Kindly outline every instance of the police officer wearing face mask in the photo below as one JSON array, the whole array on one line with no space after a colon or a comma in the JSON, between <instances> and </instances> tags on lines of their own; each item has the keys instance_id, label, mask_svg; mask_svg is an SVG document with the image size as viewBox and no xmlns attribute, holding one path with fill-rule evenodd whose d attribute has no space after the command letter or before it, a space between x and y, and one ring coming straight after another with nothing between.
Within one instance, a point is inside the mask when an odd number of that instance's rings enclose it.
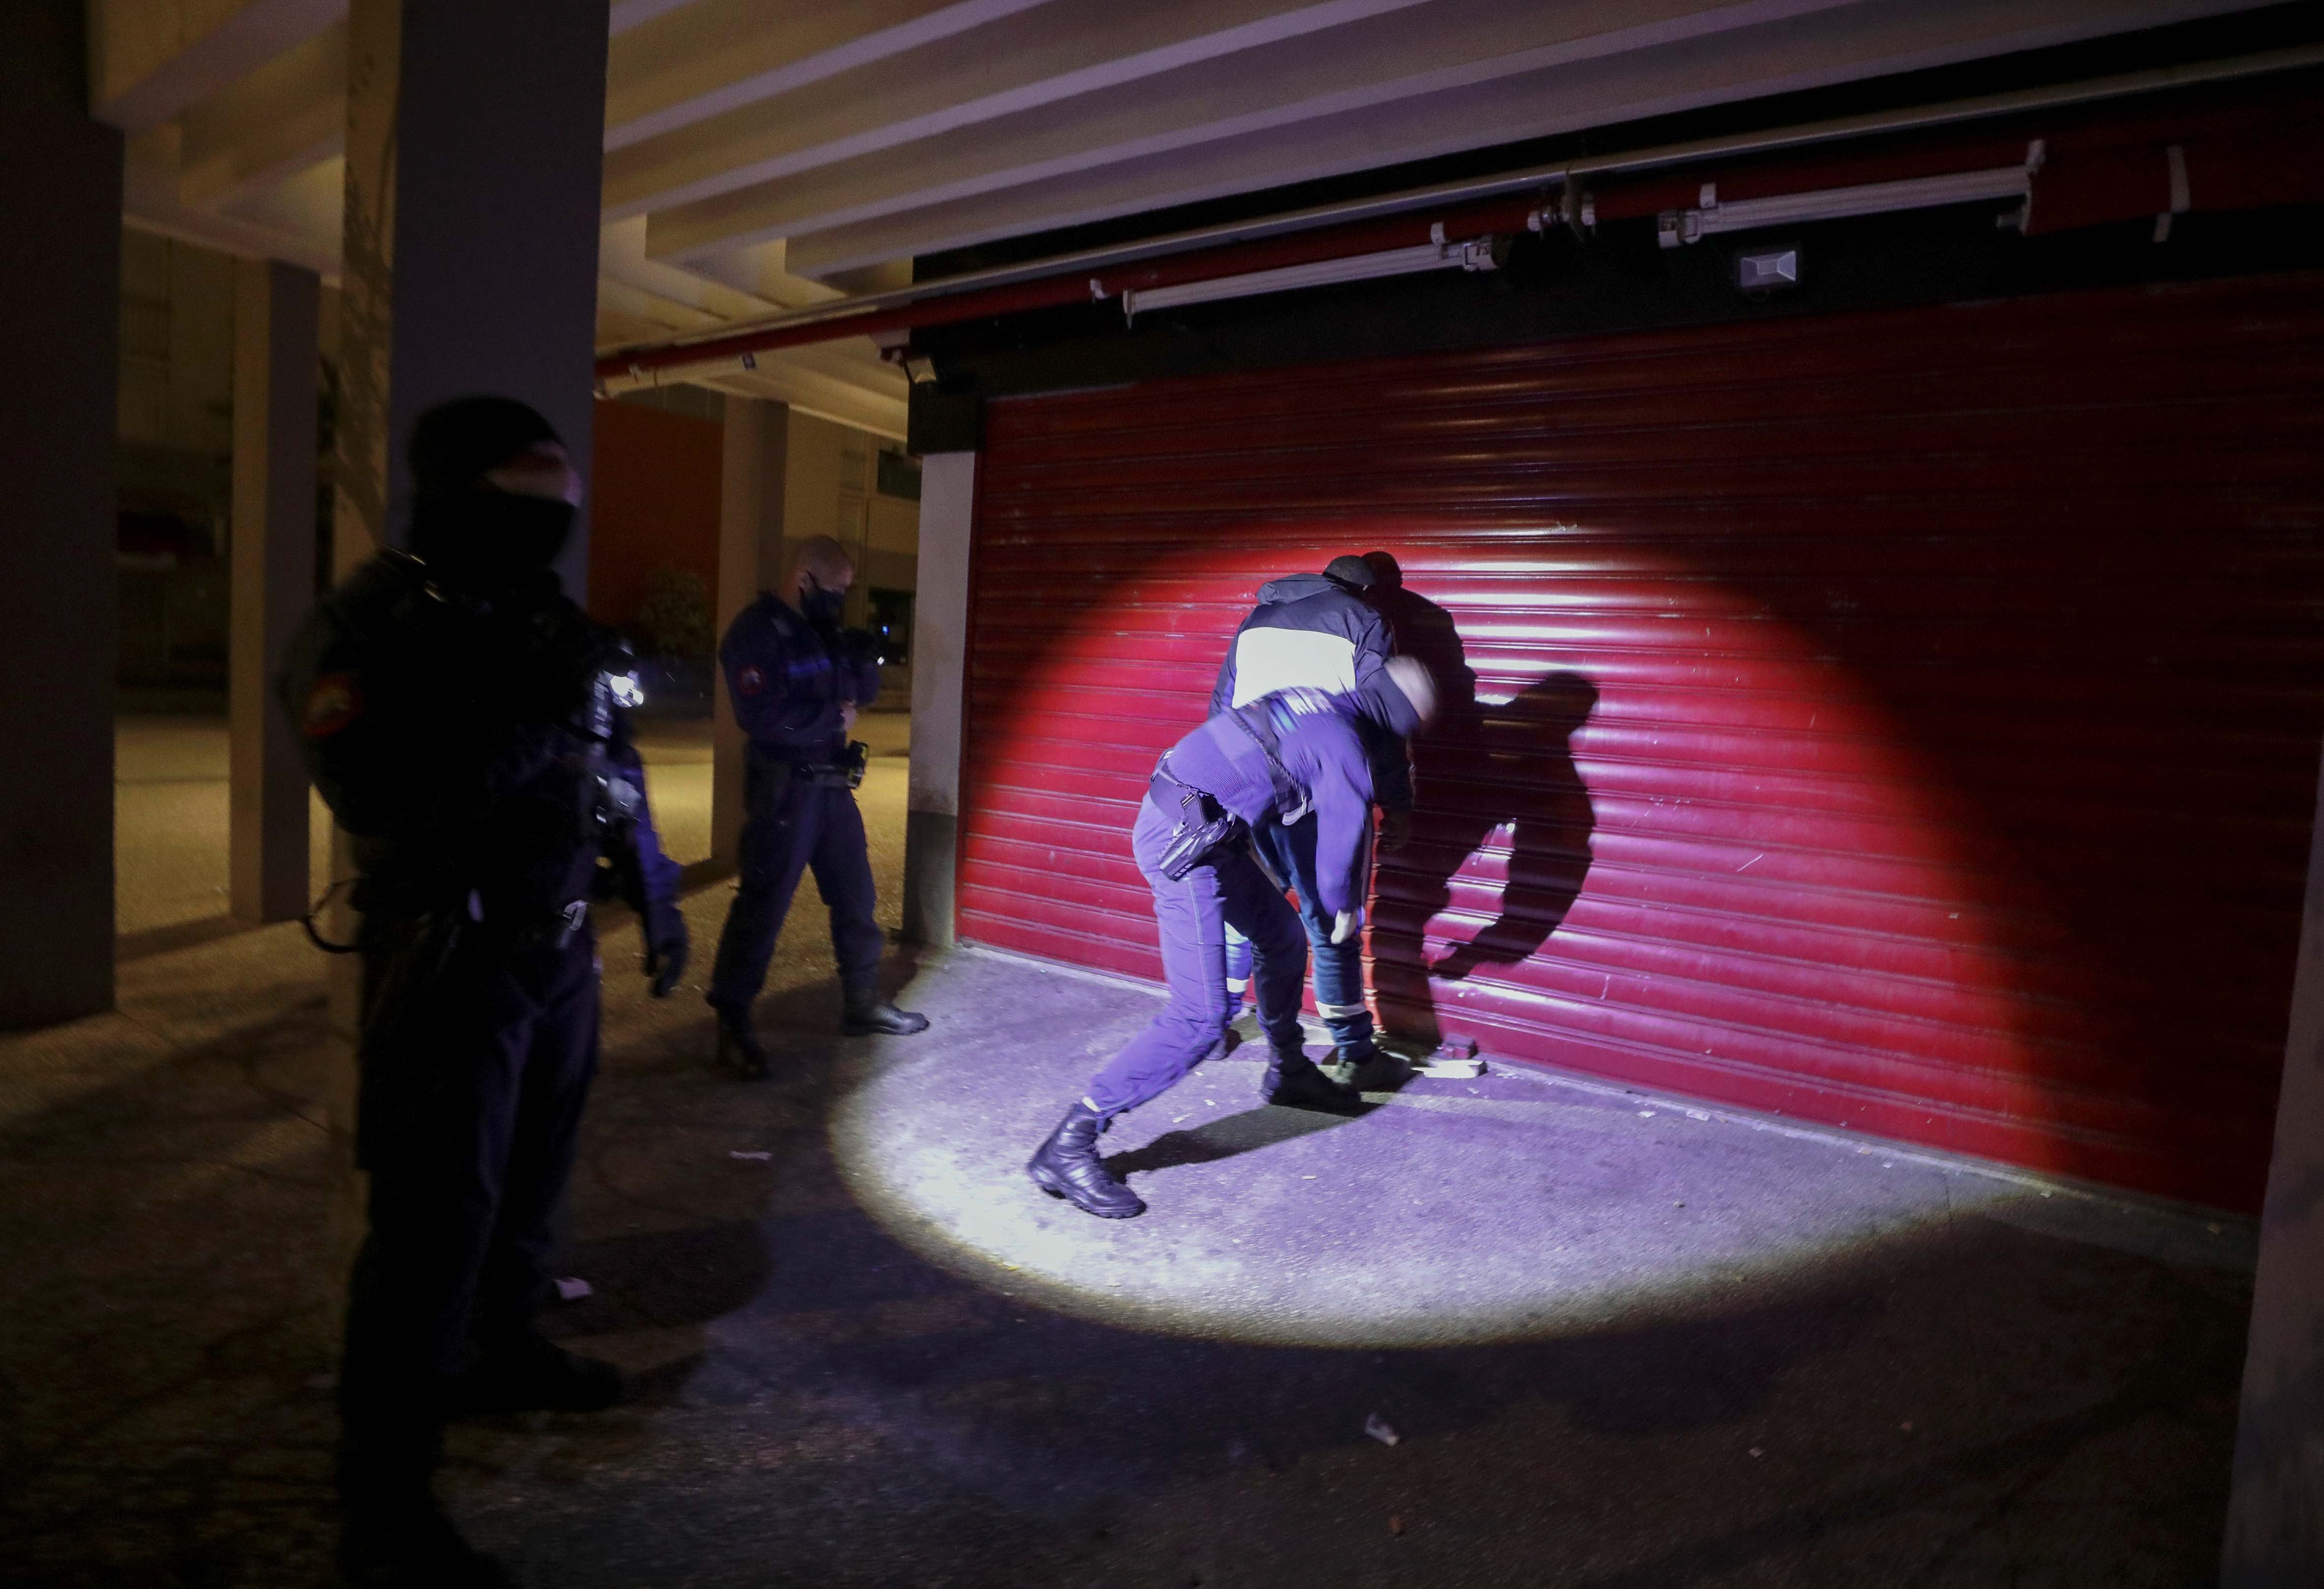
<instances>
[{"instance_id":1,"label":"police officer wearing face mask","mask_svg":"<svg viewBox=\"0 0 2324 1589\"><path fill-rule=\"evenodd\" d=\"M885 1001L875 985L883 938L874 918L874 889L862 818L852 791L862 775L864 747L847 739L859 708L874 700L881 686L875 641L867 632L839 627L843 604L854 575L852 561L835 539L818 535L801 542L781 592L768 591L738 615L723 639L719 656L738 724L747 737L744 823L740 840L740 882L722 931L707 999L718 1017L717 1065L741 1078L756 1079L770 1068L750 1016L801 873L811 869L826 906L843 996L843 1029L852 1034L908 1034L926 1030L927 1020Z\"/></svg>"},{"instance_id":2,"label":"police officer wearing face mask","mask_svg":"<svg viewBox=\"0 0 2324 1589\"><path fill-rule=\"evenodd\" d=\"M653 994L666 997L687 963L687 934L675 901L678 870L658 845L625 708L637 700L624 646L566 597L553 568L579 503L578 481L554 430L532 409L509 399L473 396L421 414L409 447L414 490L408 550L382 551L320 604L295 644L280 688L315 782L354 845L364 984L356 1154L369 1175L369 1231L352 1275L341 1381L343 1566L359 1583L503 1584L506 1574L460 1539L429 1492L447 1418L465 1412L603 1409L621 1393L613 1368L565 1353L534 1328L598 1047L598 957L586 909L592 896L621 892L640 912Z\"/></svg>"}]
</instances>

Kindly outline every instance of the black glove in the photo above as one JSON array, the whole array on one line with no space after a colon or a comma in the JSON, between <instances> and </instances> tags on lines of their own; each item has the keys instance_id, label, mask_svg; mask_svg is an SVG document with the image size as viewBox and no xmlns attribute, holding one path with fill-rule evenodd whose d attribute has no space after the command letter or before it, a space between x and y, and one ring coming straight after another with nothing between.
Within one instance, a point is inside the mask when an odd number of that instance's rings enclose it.
<instances>
[{"instance_id":1,"label":"black glove","mask_svg":"<svg viewBox=\"0 0 2324 1589\"><path fill-rule=\"evenodd\" d=\"M858 668L877 663L879 650L879 638L867 629L854 628L841 631L838 636L838 649L843 661L850 667Z\"/></svg>"},{"instance_id":2,"label":"black glove","mask_svg":"<svg viewBox=\"0 0 2324 1589\"><path fill-rule=\"evenodd\" d=\"M675 909L653 912L644 926L646 947L643 971L650 982L650 994L656 998L666 998L675 990L688 961L690 938L683 918Z\"/></svg>"},{"instance_id":3,"label":"black glove","mask_svg":"<svg viewBox=\"0 0 2324 1589\"><path fill-rule=\"evenodd\" d=\"M589 620L560 597L557 602L530 607L511 605L496 614L491 633L498 652L490 661L507 701L503 709L521 721L554 724L567 722L587 706L600 673L618 653L618 636Z\"/></svg>"}]
</instances>

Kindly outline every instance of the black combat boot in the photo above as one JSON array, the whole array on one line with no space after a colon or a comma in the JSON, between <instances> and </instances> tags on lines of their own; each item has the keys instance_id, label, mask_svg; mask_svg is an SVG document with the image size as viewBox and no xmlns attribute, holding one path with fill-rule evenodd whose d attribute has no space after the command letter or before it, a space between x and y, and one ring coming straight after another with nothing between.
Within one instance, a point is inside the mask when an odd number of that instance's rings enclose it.
<instances>
[{"instance_id":1,"label":"black combat boot","mask_svg":"<svg viewBox=\"0 0 2324 1589\"><path fill-rule=\"evenodd\" d=\"M433 1412L404 1408L397 1418L382 1419L374 1415L361 1436L352 1434L340 1450L336 1475L344 1520L337 1555L343 1582L364 1589L428 1585L429 1589L513 1589L519 1580L501 1564L473 1547L462 1537L432 1494L430 1476L440 1457L441 1427Z\"/></svg>"},{"instance_id":2,"label":"black combat boot","mask_svg":"<svg viewBox=\"0 0 2324 1589\"><path fill-rule=\"evenodd\" d=\"M849 1035L908 1035L927 1030L930 1021L922 1014L903 1010L881 997L875 989L848 989L844 993L843 1030Z\"/></svg>"},{"instance_id":3,"label":"black combat boot","mask_svg":"<svg viewBox=\"0 0 2324 1589\"><path fill-rule=\"evenodd\" d=\"M1361 1113L1366 1105L1358 1088L1331 1079L1299 1050L1275 1050L1261 1082L1261 1096L1267 1104L1329 1113Z\"/></svg>"},{"instance_id":4,"label":"black combat boot","mask_svg":"<svg viewBox=\"0 0 2324 1589\"><path fill-rule=\"evenodd\" d=\"M517 1589L519 1580L506 1566L470 1546L440 1508L425 1482L405 1482L388 1487L363 1485L345 1496L345 1520L337 1554L342 1583L364 1589Z\"/></svg>"},{"instance_id":5,"label":"black combat boot","mask_svg":"<svg viewBox=\"0 0 2324 1589\"><path fill-rule=\"evenodd\" d=\"M1130 1218L1144 1212L1147 1206L1104 1166L1096 1150L1097 1137L1108 1127L1109 1121L1085 1104L1077 1101L1026 1166L1029 1177L1045 1193L1071 1202L1087 1213L1104 1218Z\"/></svg>"},{"instance_id":6,"label":"black combat boot","mask_svg":"<svg viewBox=\"0 0 2324 1589\"><path fill-rule=\"evenodd\" d=\"M770 1075L770 1063L751 1024L748 1014L733 1015L722 1009L719 1013L714 1067L741 1080L761 1080Z\"/></svg>"},{"instance_id":7,"label":"black combat boot","mask_svg":"<svg viewBox=\"0 0 2324 1589\"><path fill-rule=\"evenodd\" d=\"M622 1385L619 1372L610 1363L573 1354L539 1334L526 1332L488 1347L476 1365L451 1385L447 1397L451 1410L462 1414L502 1414L529 1411L595 1412L612 1407L622 1398Z\"/></svg>"}]
</instances>

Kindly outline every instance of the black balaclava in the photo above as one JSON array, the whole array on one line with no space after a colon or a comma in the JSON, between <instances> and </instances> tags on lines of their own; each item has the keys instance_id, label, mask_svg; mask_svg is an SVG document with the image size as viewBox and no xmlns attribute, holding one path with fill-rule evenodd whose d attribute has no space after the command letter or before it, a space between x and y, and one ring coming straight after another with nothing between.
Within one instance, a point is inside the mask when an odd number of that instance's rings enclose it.
<instances>
[{"instance_id":1,"label":"black balaclava","mask_svg":"<svg viewBox=\"0 0 2324 1589\"><path fill-rule=\"evenodd\" d=\"M809 587L799 593L799 609L803 616L818 630L837 629L844 610L844 594L826 589L809 569Z\"/></svg>"},{"instance_id":2,"label":"black balaclava","mask_svg":"<svg viewBox=\"0 0 2324 1589\"><path fill-rule=\"evenodd\" d=\"M1325 577L1349 591L1359 591L1369 588L1375 581L1374 568L1363 557L1351 554L1333 558L1323 571Z\"/></svg>"},{"instance_id":3,"label":"black balaclava","mask_svg":"<svg viewBox=\"0 0 2324 1589\"><path fill-rule=\"evenodd\" d=\"M534 409L512 398L471 395L436 405L419 416L408 450L414 487L409 548L439 581L492 596L510 593L547 570L568 539L576 510L567 502L497 490L483 478L487 472L545 443L562 442L553 427Z\"/></svg>"}]
</instances>

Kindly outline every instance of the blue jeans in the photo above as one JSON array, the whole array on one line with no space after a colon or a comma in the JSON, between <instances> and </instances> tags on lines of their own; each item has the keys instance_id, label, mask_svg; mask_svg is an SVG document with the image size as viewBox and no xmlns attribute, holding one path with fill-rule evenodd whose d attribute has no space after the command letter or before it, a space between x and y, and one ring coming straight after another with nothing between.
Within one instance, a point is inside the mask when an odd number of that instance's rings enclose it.
<instances>
[{"instance_id":1,"label":"blue jeans","mask_svg":"<svg viewBox=\"0 0 2324 1589\"><path fill-rule=\"evenodd\" d=\"M1315 880L1317 818L1311 813L1289 827L1264 819L1253 828L1253 841L1267 866L1298 895L1298 916L1313 954L1313 973L1318 1013L1332 1034L1335 1049L1342 1052L1366 1048L1373 1039L1374 1021L1365 1002L1360 935L1335 946L1331 940L1334 919L1322 909ZM1231 955L1228 973L1231 993L1236 978L1249 974L1235 967Z\"/></svg>"},{"instance_id":2,"label":"blue jeans","mask_svg":"<svg viewBox=\"0 0 2324 1589\"><path fill-rule=\"evenodd\" d=\"M1108 1116L1135 1107L1167 1091L1221 1044L1235 1012L1225 988L1226 931L1231 923L1252 946L1261 1028L1273 1048L1296 1052L1302 1042L1298 1016L1305 947L1297 919L1285 898L1249 854L1239 847L1222 852L1173 882L1156 869L1174 824L1149 799L1142 803L1132 832L1132 853L1153 891L1169 1001L1166 1008L1093 1079L1084 1098L1091 1107Z\"/></svg>"}]
</instances>

